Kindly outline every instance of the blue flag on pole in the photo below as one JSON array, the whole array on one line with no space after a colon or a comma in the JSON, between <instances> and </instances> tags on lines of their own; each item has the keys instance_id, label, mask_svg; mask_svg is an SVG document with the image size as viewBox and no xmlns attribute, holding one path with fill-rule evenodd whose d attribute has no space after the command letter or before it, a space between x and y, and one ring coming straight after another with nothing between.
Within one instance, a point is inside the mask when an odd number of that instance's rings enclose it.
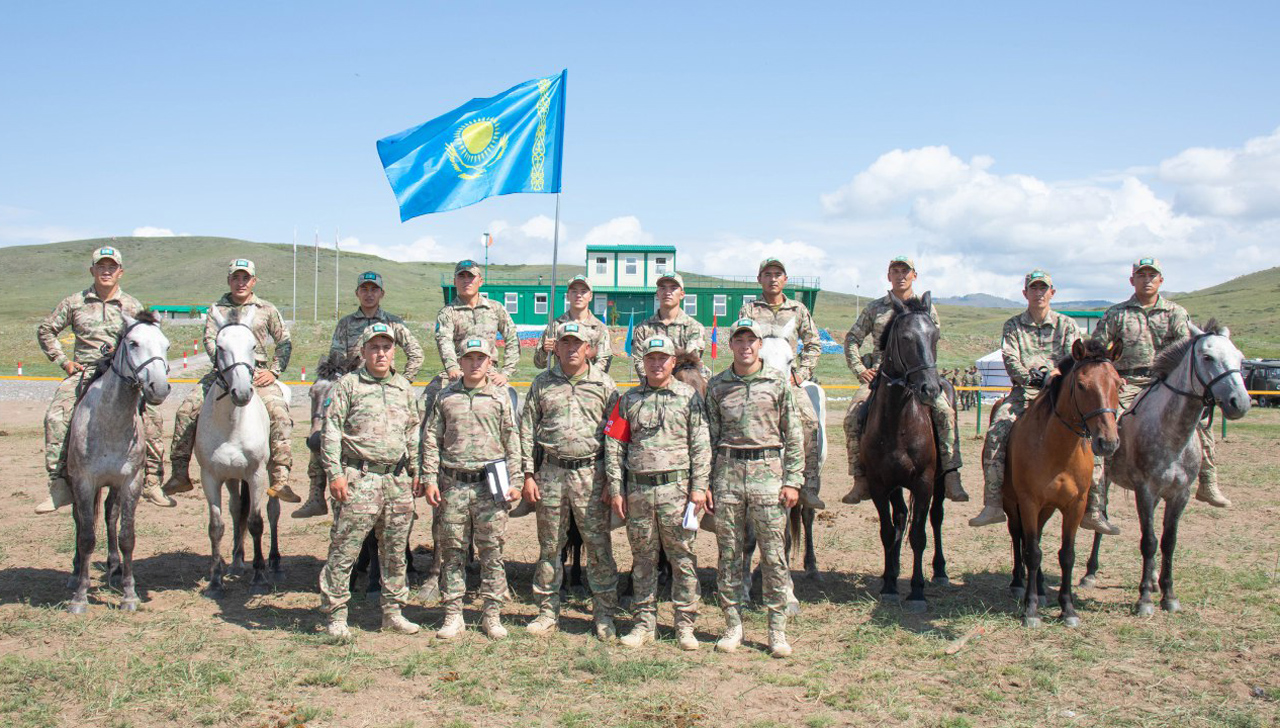
<instances>
[{"instance_id":1,"label":"blue flag on pole","mask_svg":"<svg viewBox=\"0 0 1280 728\"><path fill-rule=\"evenodd\" d=\"M398 202L402 221L425 214L461 208L491 196L525 192L560 193L567 70L555 76L524 82L494 97L474 99L451 112L413 128L377 141L377 150L388 179Z\"/></svg>"},{"instance_id":2,"label":"blue flag on pole","mask_svg":"<svg viewBox=\"0 0 1280 728\"><path fill-rule=\"evenodd\" d=\"M635 313L633 310L630 315L629 323L624 342L624 348L625 352L628 356L632 355L632 341L634 329L634 323Z\"/></svg>"}]
</instances>

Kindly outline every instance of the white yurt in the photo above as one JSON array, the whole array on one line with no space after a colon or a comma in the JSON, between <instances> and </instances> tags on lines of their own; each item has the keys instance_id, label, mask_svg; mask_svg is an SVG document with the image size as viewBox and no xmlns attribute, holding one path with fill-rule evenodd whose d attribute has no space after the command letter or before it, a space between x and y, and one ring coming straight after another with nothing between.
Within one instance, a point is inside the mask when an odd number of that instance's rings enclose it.
<instances>
[{"instance_id":1,"label":"white yurt","mask_svg":"<svg viewBox=\"0 0 1280 728\"><path fill-rule=\"evenodd\" d=\"M1012 383L1004 365L1002 352L998 349L980 358L976 362L982 386L1009 387ZM1003 392L983 392L983 401L993 401L1003 396Z\"/></svg>"}]
</instances>

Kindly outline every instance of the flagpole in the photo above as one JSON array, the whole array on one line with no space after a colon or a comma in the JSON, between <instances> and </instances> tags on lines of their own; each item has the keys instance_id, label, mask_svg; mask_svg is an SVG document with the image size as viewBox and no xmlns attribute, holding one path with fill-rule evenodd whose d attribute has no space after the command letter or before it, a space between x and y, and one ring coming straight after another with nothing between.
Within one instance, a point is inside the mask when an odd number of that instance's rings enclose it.
<instances>
[{"instance_id":1,"label":"flagpole","mask_svg":"<svg viewBox=\"0 0 1280 728\"><path fill-rule=\"evenodd\" d=\"M548 303L548 326L554 322L555 316L554 310L555 306L558 254L558 238L560 207L560 199L561 195L558 191L556 194L556 205L553 235L553 260L551 276L551 288L550 297Z\"/></svg>"},{"instance_id":2,"label":"flagpole","mask_svg":"<svg viewBox=\"0 0 1280 728\"><path fill-rule=\"evenodd\" d=\"M297 319L297 230L295 225L293 232L293 257L292 290L292 297L291 320L296 323Z\"/></svg>"},{"instance_id":3,"label":"flagpole","mask_svg":"<svg viewBox=\"0 0 1280 728\"><path fill-rule=\"evenodd\" d=\"M339 317L340 261L340 237L338 229L335 226L335 320Z\"/></svg>"},{"instance_id":4,"label":"flagpole","mask_svg":"<svg viewBox=\"0 0 1280 728\"><path fill-rule=\"evenodd\" d=\"M314 242L315 264L315 268L313 280L313 321L318 321L318 286L319 264L319 249L318 226L315 230Z\"/></svg>"}]
</instances>

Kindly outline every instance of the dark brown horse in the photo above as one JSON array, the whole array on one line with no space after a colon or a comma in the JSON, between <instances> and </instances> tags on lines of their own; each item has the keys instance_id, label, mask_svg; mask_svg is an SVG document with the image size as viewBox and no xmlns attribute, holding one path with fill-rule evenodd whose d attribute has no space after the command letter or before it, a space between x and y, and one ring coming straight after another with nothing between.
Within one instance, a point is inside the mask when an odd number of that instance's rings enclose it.
<instances>
[{"instance_id":1,"label":"dark brown horse","mask_svg":"<svg viewBox=\"0 0 1280 728\"><path fill-rule=\"evenodd\" d=\"M902 540L907 531L908 507L902 491L911 493L909 538L914 555L911 591L906 603L908 610L922 613L927 607L922 569L923 554L927 544L926 523L932 514L935 543L933 570L935 583L947 583L941 536L943 486L933 424L928 404L944 389L936 367L936 349L940 331L930 315L931 295L928 291L919 299L913 298L904 303L894 299L894 312L881 336L880 347L885 356L872 385L873 391L864 409L867 418L861 439L861 460L880 519L880 534L885 557L881 601L897 602L900 598L897 587Z\"/></svg>"},{"instance_id":2,"label":"dark brown horse","mask_svg":"<svg viewBox=\"0 0 1280 728\"><path fill-rule=\"evenodd\" d=\"M1011 593L1023 601L1023 625L1037 628L1041 623L1038 611L1045 597L1040 540L1045 524L1055 511L1062 513L1062 542L1058 557L1062 574L1058 597L1064 626L1075 627L1081 623L1075 610L1072 588L1076 533L1086 509L1092 479L1094 456L1111 456L1120 445L1117 418L1121 380L1112 363L1122 354L1122 344L1118 342L1107 348L1098 342L1077 340L1070 356L1058 364L1058 373L1016 421L1010 433L1003 486L1003 501L1012 543L1014 563Z\"/></svg>"}]
</instances>

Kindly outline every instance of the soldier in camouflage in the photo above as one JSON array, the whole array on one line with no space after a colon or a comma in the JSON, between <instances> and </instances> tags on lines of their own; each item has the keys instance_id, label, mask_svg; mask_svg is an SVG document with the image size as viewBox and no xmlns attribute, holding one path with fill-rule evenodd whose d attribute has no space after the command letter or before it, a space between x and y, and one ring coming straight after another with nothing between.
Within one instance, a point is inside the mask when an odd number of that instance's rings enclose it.
<instances>
[{"instance_id":1,"label":"soldier in camouflage","mask_svg":"<svg viewBox=\"0 0 1280 728\"><path fill-rule=\"evenodd\" d=\"M913 285L917 276L913 260L906 256L899 256L890 261L887 277L892 287L886 296L868 303L846 336L844 341L846 364L863 385L854 396L844 420L850 472L854 480L853 489L841 499L845 503L854 504L870 498L869 485L859 461L861 428L860 411L870 393L870 386L875 379L882 356L879 342L894 311L893 300L904 301L914 296ZM934 401L926 403L931 408L938 452L942 464L947 499L958 502L969 500L960 480L961 454L955 446L955 410L940 391ZM868 336L873 340L873 352L859 358L859 347ZM930 316L936 324L941 326L936 310L931 307Z\"/></svg>"},{"instance_id":2,"label":"soldier in camouflage","mask_svg":"<svg viewBox=\"0 0 1280 728\"><path fill-rule=\"evenodd\" d=\"M118 248L107 246L94 251L89 269L93 282L89 288L63 299L37 327L39 345L46 356L67 374L57 387L45 415L45 464L49 482L49 497L35 508L37 513L50 513L72 502L72 494L66 475L65 441L71 418L83 386L95 379L97 364L106 350L112 349L124 328L123 315L136 317L143 307L139 301L121 290L119 282L125 272ZM160 481L163 474L162 424L156 407L144 404L143 421L146 432L143 496L149 502L166 507L175 506L175 502L161 492ZM64 353L58 334L69 326L74 334L74 349L71 358Z\"/></svg>"},{"instance_id":3,"label":"soldier in camouflage","mask_svg":"<svg viewBox=\"0 0 1280 728\"><path fill-rule=\"evenodd\" d=\"M632 573L636 622L621 642L632 649L653 640L656 629L657 563L660 549L665 550L673 569L671 590L679 646L688 651L700 647L693 630L700 598L692 546L697 532L682 528L683 516L688 502L703 510L709 503L708 477L710 466L709 434L700 397L692 387L672 378L677 349L672 339L657 335L645 341L640 351L645 369L645 382L625 393L619 401L616 419L606 426L605 469L613 511L625 520L633 558Z\"/></svg>"},{"instance_id":4,"label":"soldier in camouflage","mask_svg":"<svg viewBox=\"0 0 1280 728\"><path fill-rule=\"evenodd\" d=\"M611 641L616 635L613 616L617 609L617 577L609 525L609 508L602 496L605 489L603 467L603 429L606 418L617 399L617 387L607 373L590 360L592 331L576 321L558 323L554 335L557 364L535 378L522 410L520 431L524 476L523 501L535 504L540 557L535 567L532 589L540 613L526 628L533 635L557 630L563 569L561 558L571 519L576 523L586 548L587 578L593 597L593 613L596 636L603 641Z\"/></svg>"},{"instance_id":5,"label":"soldier in camouflage","mask_svg":"<svg viewBox=\"0 0 1280 728\"><path fill-rule=\"evenodd\" d=\"M786 638L786 605L790 576L785 551L786 512L798 502L804 466L802 425L790 372L780 372L765 366L759 357L764 333L756 321L745 317L732 324L729 343L734 363L711 380L707 387L706 408L713 457L712 488L719 552L717 591L727 628L715 648L722 652L734 652L741 644L743 633L741 610L744 541L748 523L752 526L760 547L763 601L767 609L770 652L775 657L788 657L792 652Z\"/></svg>"},{"instance_id":6,"label":"soldier in camouflage","mask_svg":"<svg viewBox=\"0 0 1280 728\"><path fill-rule=\"evenodd\" d=\"M590 361L604 373L608 373L613 355L609 328L590 311L590 304L593 298L593 291L590 283L585 275L577 275L570 280L567 290L568 310L545 328L540 339L541 344L534 354L534 365L540 369L548 367L557 340L555 334L556 326L562 323L573 322L578 324L587 344L591 347Z\"/></svg>"},{"instance_id":7,"label":"soldier in camouflage","mask_svg":"<svg viewBox=\"0 0 1280 728\"><path fill-rule=\"evenodd\" d=\"M508 514L506 501L498 502L491 493L486 478L486 463L503 460L511 468L522 462L520 441L505 383L498 385L488 376L495 352L489 339L473 338L464 340L458 349L461 376L442 390L427 415L419 455L419 470L428 503L439 510L441 525L437 550L443 552L442 563L444 622L436 637L443 639L456 638L465 628L462 610L465 587L464 561L468 544L474 540L481 566L480 596L484 601L482 628L490 639L502 639L508 635L500 620L501 605L509 598L503 555ZM505 496L510 501L519 497L521 487L513 481Z\"/></svg>"},{"instance_id":8,"label":"soldier in camouflage","mask_svg":"<svg viewBox=\"0 0 1280 728\"><path fill-rule=\"evenodd\" d=\"M681 306L685 295L682 276L677 273L663 274L657 282L658 311L635 327L632 336L632 363L638 377L642 382L646 376L642 352L645 342L654 337L663 337L673 345L677 356L691 354L700 360L706 347L704 326L686 313ZM710 379L710 370L703 364L704 377Z\"/></svg>"},{"instance_id":9,"label":"soldier in camouflage","mask_svg":"<svg viewBox=\"0 0 1280 728\"><path fill-rule=\"evenodd\" d=\"M1142 258L1132 265L1130 281L1134 288L1134 295L1124 302L1109 308L1093 332L1093 338L1107 346L1118 341L1123 342L1123 354L1115 363L1116 369L1127 382L1120 395L1121 410L1129 408L1141 390L1153 382L1150 369L1156 357L1168 347L1191 336L1189 315L1185 308L1159 295L1163 279L1160 263L1156 258ZM1216 507L1228 507L1231 503L1219 490L1217 482L1215 440L1209 429L1203 421L1196 431L1202 447L1202 459L1196 498ZM1091 488L1089 508L1081 527L1117 535L1120 530L1106 520L1107 490L1110 483L1103 477L1095 477L1095 487ZM1100 468L1095 467L1095 476L1101 476Z\"/></svg>"},{"instance_id":10,"label":"soldier in camouflage","mask_svg":"<svg viewBox=\"0 0 1280 728\"><path fill-rule=\"evenodd\" d=\"M385 292L382 276L375 271L366 271L358 276L356 294L360 306L357 310L339 320L332 337L329 357L344 357L349 361L359 361L361 354L361 342L364 332L375 323L383 323L392 333L397 347L405 352L406 360L403 377L412 383L424 361L423 350L402 319L381 309L380 304ZM290 515L294 518L306 518L328 514L328 509L324 495L325 479L318 452L312 450L307 469L310 489L307 501Z\"/></svg>"},{"instance_id":11,"label":"soldier in camouflage","mask_svg":"<svg viewBox=\"0 0 1280 728\"><path fill-rule=\"evenodd\" d=\"M1045 271L1036 268L1025 276L1023 294L1029 304L1027 310L1004 323L1001 348L1005 367L1013 384L1011 392L995 406L985 441L982 458L984 478L984 508L969 523L973 528L1003 522L1007 519L1003 509L1002 489L1006 458L1006 446L1013 424L1039 392L1046 381L1057 372L1057 362L1070 355L1073 344L1082 337L1079 328L1070 317L1051 310L1050 303L1055 292L1051 276Z\"/></svg>"},{"instance_id":12,"label":"soldier in camouflage","mask_svg":"<svg viewBox=\"0 0 1280 728\"><path fill-rule=\"evenodd\" d=\"M743 304L737 317L755 320L763 332L778 334L795 322L787 341L793 350L800 344L800 353L789 373L789 380L796 389L794 397L803 431L816 431L819 425L812 401L799 387L802 382L814 379L814 371L821 353L821 338L810 312L801 301L789 298L785 294L787 275L784 264L776 258L767 258L759 264L757 279L761 286L761 297ZM821 469L820 438L813 437L804 453L805 469L800 501L804 506L815 509L825 509L825 504L819 497Z\"/></svg>"},{"instance_id":13,"label":"soldier in camouflage","mask_svg":"<svg viewBox=\"0 0 1280 728\"><path fill-rule=\"evenodd\" d=\"M393 371L397 332L391 324L379 321L368 326L359 338L364 367L341 378L333 388L326 409L321 456L334 504L335 514L328 557L320 575L321 609L329 617L328 634L343 641L351 637L347 624L350 574L369 531L377 533L382 579L382 630L415 635L420 627L404 618L400 612L408 598L405 553L414 511L413 497L420 484L415 476L420 427L419 412L410 381Z\"/></svg>"},{"instance_id":14,"label":"soldier in camouflage","mask_svg":"<svg viewBox=\"0 0 1280 728\"><path fill-rule=\"evenodd\" d=\"M257 393L266 407L270 419L268 475L270 483L268 495L295 504L301 500L290 488L289 477L292 464L291 434L293 424L289 406L276 382L288 366L292 348L289 332L277 307L252 293L257 281L255 264L250 260L241 258L230 261L227 280L230 291L213 304L228 322L239 322L248 308L256 309L251 325L257 344L255 348L256 364L253 381ZM213 316L206 316L202 345L214 366L178 407L170 456L172 471L163 492L169 495L193 490L189 471L199 414L205 397L216 378L216 340L218 327ZM267 344L269 340L275 343L274 357L268 365Z\"/></svg>"}]
</instances>

